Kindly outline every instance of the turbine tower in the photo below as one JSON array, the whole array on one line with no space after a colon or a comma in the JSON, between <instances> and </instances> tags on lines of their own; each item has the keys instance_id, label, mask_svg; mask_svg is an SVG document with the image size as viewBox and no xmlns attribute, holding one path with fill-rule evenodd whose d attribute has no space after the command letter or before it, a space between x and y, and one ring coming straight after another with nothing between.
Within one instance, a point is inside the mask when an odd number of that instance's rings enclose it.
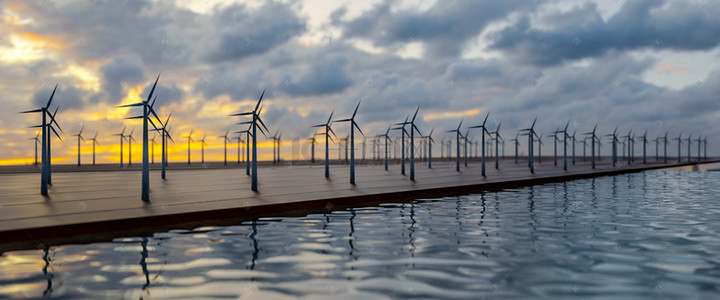
<instances>
[{"instance_id":1,"label":"turbine tower","mask_svg":"<svg viewBox=\"0 0 720 300\"><path fill-rule=\"evenodd\" d=\"M254 110L246 112L230 115L233 116L252 116L252 120L253 121L249 122L250 126L248 133L252 136L252 174L251 187L252 191L258 191L257 160L257 130L259 129L262 134L266 135L265 131L269 131L269 130L259 116L262 109L260 106L262 100L264 96L265 90L263 91L254 109ZM257 126L259 125L263 127Z\"/></svg>"},{"instance_id":2,"label":"turbine tower","mask_svg":"<svg viewBox=\"0 0 720 300\"><path fill-rule=\"evenodd\" d=\"M161 128L156 128L156 130L161 132L161 145L162 149L161 153L162 157L161 162L161 177L164 181L166 178L167 156L168 155L167 150L168 143L168 139L174 143L174 141L169 133L169 121L171 117L171 114L169 114L164 124L161 124Z\"/></svg>"},{"instance_id":3,"label":"turbine tower","mask_svg":"<svg viewBox=\"0 0 720 300\"><path fill-rule=\"evenodd\" d=\"M516 135L514 139L512 139L510 140L514 143L515 155L515 164L518 164L518 157L519 139L519 133L516 133Z\"/></svg>"},{"instance_id":4,"label":"turbine tower","mask_svg":"<svg viewBox=\"0 0 720 300\"><path fill-rule=\"evenodd\" d=\"M205 140L206 138L206 136L202 136L204 137L200 140L201 146L201 164L204 164L204 149L207 144Z\"/></svg>"},{"instance_id":5,"label":"turbine tower","mask_svg":"<svg viewBox=\"0 0 720 300\"><path fill-rule=\"evenodd\" d=\"M491 136L490 132L487 130L486 125L487 120L489 116L489 113L487 113L485 118L482 124L480 125L473 126L469 127L469 129L476 128L481 128L481 174L484 178L486 176L485 153L485 135L486 133Z\"/></svg>"},{"instance_id":6,"label":"turbine tower","mask_svg":"<svg viewBox=\"0 0 720 300\"><path fill-rule=\"evenodd\" d=\"M41 143L40 138L40 132L38 132L34 138L30 138L30 140L34 140L35 141L34 144L35 153L34 160L34 166L37 166L38 164L38 144L40 144Z\"/></svg>"},{"instance_id":7,"label":"turbine tower","mask_svg":"<svg viewBox=\"0 0 720 300\"><path fill-rule=\"evenodd\" d=\"M223 138L224 144L224 165L227 166L227 143L232 141L228 138L229 130L228 128L223 136L218 136L221 138Z\"/></svg>"},{"instance_id":8,"label":"turbine tower","mask_svg":"<svg viewBox=\"0 0 720 300\"><path fill-rule=\"evenodd\" d=\"M134 130L133 128L128 136L126 136L128 143L129 150L128 153L128 166L131 166L132 164L132 145L133 141L135 141L133 136Z\"/></svg>"},{"instance_id":9,"label":"turbine tower","mask_svg":"<svg viewBox=\"0 0 720 300\"><path fill-rule=\"evenodd\" d=\"M596 134L596 129L598 124L596 122L596 124L592 131L584 134L587 135L591 138L591 153L592 159L591 161L592 169L596 169L595 149L595 143L598 139L599 140Z\"/></svg>"},{"instance_id":10,"label":"turbine tower","mask_svg":"<svg viewBox=\"0 0 720 300\"><path fill-rule=\"evenodd\" d=\"M682 138L682 133L680 133L677 138L674 139L678 141L678 147L677 162L680 163L682 158L681 153Z\"/></svg>"},{"instance_id":11,"label":"turbine tower","mask_svg":"<svg viewBox=\"0 0 720 300\"><path fill-rule=\"evenodd\" d=\"M400 127L396 127L392 129L395 130L400 130L401 132L401 174L404 175L406 174L405 169L405 135L409 133L405 130L405 126L408 122L409 116L406 116L406 118L404 122L398 123L393 124L396 125L401 125Z\"/></svg>"},{"instance_id":12,"label":"turbine tower","mask_svg":"<svg viewBox=\"0 0 720 300\"><path fill-rule=\"evenodd\" d=\"M500 122L497 127L495 131L491 134L495 135L494 139L495 141L495 169L498 170L499 168L499 156L500 158L499 151L499 144L502 139L501 135L499 134L499 130L502 123Z\"/></svg>"},{"instance_id":13,"label":"turbine tower","mask_svg":"<svg viewBox=\"0 0 720 300\"><path fill-rule=\"evenodd\" d=\"M191 142L194 142L193 138L192 140L192 135L194 130L191 129L190 133L183 138L186 138L187 140L187 146L188 144L187 152L188 150L187 157L187 164L190 165L191 163Z\"/></svg>"},{"instance_id":14,"label":"turbine tower","mask_svg":"<svg viewBox=\"0 0 720 300\"><path fill-rule=\"evenodd\" d=\"M143 136L142 177L142 193L141 197L143 201L149 201L149 172L148 129L148 122L153 126L155 130L159 130L149 115L153 115L160 126L163 126L161 121L154 110L153 107L158 97L152 98L160 76L159 73L156 80L145 101L122 106L120 107L126 107L143 106L143 114L138 116L127 118L130 119L143 119ZM131 147L133 139L132 131L128 138L130 146L130 153L131 153ZM131 164L131 154L130 155L129 164ZM152 102L149 100L153 99Z\"/></svg>"},{"instance_id":15,"label":"turbine tower","mask_svg":"<svg viewBox=\"0 0 720 300\"><path fill-rule=\"evenodd\" d=\"M95 147L97 145L99 145L99 143L97 140L98 131L97 130L93 138L90 139L91 143L92 141L93 157L93 167L96 163L95 162L95 152L96 154Z\"/></svg>"},{"instance_id":16,"label":"turbine tower","mask_svg":"<svg viewBox=\"0 0 720 300\"><path fill-rule=\"evenodd\" d=\"M427 144L428 156L427 154L428 160L428 168L432 168L432 144L436 142L434 140L432 137L433 131L434 133L434 128L432 128L430 132L427 136L423 137L427 139Z\"/></svg>"},{"instance_id":17,"label":"turbine tower","mask_svg":"<svg viewBox=\"0 0 720 300\"><path fill-rule=\"evenodd\" d=\"M364 136L360 128L355 121L355 117L359 107L360 103L359 101L351 117L347 119L337 120L336 122L350 122L350 146L351 150L350 157L350 183L355 185L355 177L354 148L354 129L357 128L360 133Z\"/></svg>"},{"instance_id":18,"label":"turbine tower","mask_svg":"<svg viewBox=\"0 0 720 300\"><path fill-rule=\"evenodd\" d=\"M414 137L414 133L417 132L422 136L421 132L419 130L415 124L415 120L417 116L420 106L418 106L415 113L414 112L413 118L409 120L397 125L402 125L403 135L405 132L405 128L404 130L405 125L410 125L410 130L409 134L410 140L409 142L410 146L410 180L415 182L414 162L415 152ZM404 166L404 160L403 163Z\"/></svg>"},{"instance_id":19,"label":"turbine tower","mask_svg":"<svg viewBox=\"0 0 720 300\"><path fill-rule=\"evenodd\" d=\"M460 131L460 130L463 120L461 120L457 128L457 129L446 131L448 132L452 132L456 133L456 141L457 139L456 148L456 171L460 173L460 141L463 137ZM449 150L448 152L448 156L450 157Z\"/></svg>"},{"instance_id":20,"label":"turbine tower","mask_svg":"<svg viewBox=\"0 0 720 300\"><path fill-rule=\"evenodd\" d=\"M124 141L125 137L124 133L126 129L126 127L123 127L123 130L118 134L113 135L115 136L119 136L120 138L120 166L121 168L124 167L123 158Z\"/></svg>"},{"instance_id":21,"label":"turbine tower","mask_svg":"<svg viewBox=\"0 0 720 300\"><path fill-rule=\"evenodd\" d=\"M312 126L313 127L323 127L325 130L324 134L325 138L325 177L329 179L329 141L333 139L330 136L330 134L335 135L331 127L332 117L334 113L334 110L333 110L325 123ZM338 159L339 161L339 156Z\"/></svg>"},{"instance_id":22,"label":"turbine tower","mask_svg":"<svg viewBox=\"0 0 720 300\"><path fill-rule=\"evenodd\" d=\"M81 141L85 141L84 137L82 135L83 129L84 131L84 126L81 126L81 128L79 132L73 136L77 137L77 147L78 151L77 158L77 166L80 167L81 165Z\"/></svg>"},{"instance_id":23,"label":"turbine tower","mask_svg":"<svg viewBox=\"0 0 720 300\"><path fill-rule=\"evenodd\" d=\"M23 113L33 113L40 112L42 121L41 125L33 126L34 127L41 127L42 142L41 149L42 147L41 170L41 195L48 195L48 186L50 183L51 174L50 167L50 156L49 149L50 135L48 130L50 130L59 138L61 138L54 128L50 126L54 122L57 124L54 119L54 114L49 114L49 108L57 88L56 84L46 105L38 109L20 112ZM50 122L48 125L47 118L52 117Z\"/></svg>"},{"instance_id":24,"label":"turbine tower","mask_svg":"<svg viewBox=\"0 0 720 300\"><path fill-rule=\"evenodd\" d=\"M639 138L641 139L643 150L643 164L645 164L647 163L646 154L646 147L648 143L647 136L647 129L642 136L638 137Z\"/></svg>"},{"instance_id":25,"label":"turbine tower","mask_svg":"<svg viewBox=\"0 0 720 300\"><path fill-rule=\"evenodd\" d=\"M519 130L522 132L527 131L528 139L528 165L531 173L534 174L534 151L533 146L535 137L539 137L535 131L534 128L535 123L536 125L537 118L536 116L530 128Z\"/></svg>"}]
</instances>

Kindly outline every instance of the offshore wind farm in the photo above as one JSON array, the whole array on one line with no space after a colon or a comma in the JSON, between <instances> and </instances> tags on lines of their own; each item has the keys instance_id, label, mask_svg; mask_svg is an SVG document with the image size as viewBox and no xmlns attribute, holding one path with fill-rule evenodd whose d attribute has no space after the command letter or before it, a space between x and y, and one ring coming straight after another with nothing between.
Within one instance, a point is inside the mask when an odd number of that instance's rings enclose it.
<instances>
[{"instance_id":1,"label":"offshore wind farm","mask_svg":"<svg viewBox=\"0 0 720 300\"><path fill-rule=\"evenodd\" d=\"M343 299L611 298L712 299L720 297L717 268L720 204L715 200L720 178L720 69L712 63L720 54L718 3L703 1L533 1L296 1L7 1L3 3L0 31L0 283L0 298L232 298L255 299L320 298Z\"/></svg>"}]
</instances>

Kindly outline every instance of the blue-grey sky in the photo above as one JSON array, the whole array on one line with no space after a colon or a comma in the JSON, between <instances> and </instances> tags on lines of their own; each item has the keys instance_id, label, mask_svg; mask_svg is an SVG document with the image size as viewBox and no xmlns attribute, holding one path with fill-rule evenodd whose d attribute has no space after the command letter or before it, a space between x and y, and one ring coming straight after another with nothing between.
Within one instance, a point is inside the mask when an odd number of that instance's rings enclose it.
<instances>
[{"instance_id":1,"label":"blue-grey sky","mask_svg":"<svg viewBox=\"0 0 720 300\"><path fill-rule=\"evenodd\" d=\"M281 131L285 140L305 139L313 133L312 125L323 122L334 108L337 117L348 116L358 101L362 101L357 120L368 137L384 131L390 123L400 122L420 104L421 131L436 128L435 140L451 137L438 133L452 128L463 118L468 126L480 122L488 111L493 125L502 122L503 135L510 137L539 117L538 128L546 133L571 121L571 129L586 133L597 123L601 133L610 133L617 125L624 134L630 129L654 137L661 133L708 135L710 155L720 152L720 86L720 18L720 2L704 0L601 0L594 1L546 0L332 1L313 0L281 1L6 1L1 1L0 52L0 130L0 163L21 163L32 157L34 131L26 127L38 123L38 116L17 114L20 110L33 109L45 102L56 82L60 86L54 103L61 106L58 120L65 131L65 143L56 145L56 156L71 162L77 146L70 136L84 124L87 138L99 130L99 161L116 161L119 141L111 135L125 127L140 129L139 122L122 120L135 112L114 107L146 96L152 80L161 72L157 109L163 117L171 112L173 133L179 138L194 129L198 139L207 134L208 156L218 160L222 152L222 135L227 128L241 130L227 114L250 108L263 89L267 89L263 117L272 131ZM184 143L173 147L177 157L185 156ZM335 130L341 134L348 130L340 123Z\"/></svg>"}]
</instances>

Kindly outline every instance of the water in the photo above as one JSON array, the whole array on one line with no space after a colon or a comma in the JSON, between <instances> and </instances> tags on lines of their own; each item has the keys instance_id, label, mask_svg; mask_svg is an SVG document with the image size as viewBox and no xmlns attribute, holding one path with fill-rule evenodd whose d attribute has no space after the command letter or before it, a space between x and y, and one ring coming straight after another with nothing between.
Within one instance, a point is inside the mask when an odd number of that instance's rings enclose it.
<instances>
[{"instance_id":1,"label":"water","mask_svg":"<svg viewBox=\"0 0 720 300\"><path fill-rule=\"evenodd\" d=\"M720 172L649 172L529 187L492 193L388 204L296 218L271 218L229 227L210 227L193 230L158 233L151 237L131 237L103 243L57 246L46 249L9 252L0 256L0 295L12 297L123 298L195 298L230 297L271 299L296 297L377 299L388 298L588 298L717 299L720 295L720 188Z\"/></svg>"}]
</instances>

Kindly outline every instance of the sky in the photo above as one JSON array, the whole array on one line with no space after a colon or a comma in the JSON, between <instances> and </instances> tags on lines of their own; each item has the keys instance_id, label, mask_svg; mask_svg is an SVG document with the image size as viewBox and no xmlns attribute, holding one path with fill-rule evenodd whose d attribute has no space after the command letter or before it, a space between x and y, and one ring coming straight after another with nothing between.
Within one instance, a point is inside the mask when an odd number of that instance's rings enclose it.
<instances>
[{"instance_id":1,"label":"sky","mask_svg":"<svg viewBox=\"0 0 720 300\"><path fill-rule=\"evenodd\" d=\"M426 134L433 129L436 142L454 137L449 131L463 119L463 127L479 124L488 112L490 128L501 124L500 133L508 140L538 117L537 130L547 134L570 122L569 132L586 133L597 124L599 134L609 134L616 126L623 136L631 129L639 135L646 131L650 141L660 134L708 136L708 155L720 154L720 64L720 2L704 0L604 0L600 1L554 0L325 1L321 0L273 1L98 1L18 1L0 0L2 12L0 35L0 164L29 164L34 160L33 140L40 115L17 112L38 108L47 101L55 84L59 86L51 108L60 105L57 120L64 132L63 141L53 140L53 161L74 164L77 153L77 132L83 127L86 141L97 133L97 162L119 161L119 132L125 128L141 141L141 121L124 119L139 113L139 109L115 107L145 98L156 76L160 74L155 109L163 119L171 113L170 128L176 143L170 146L170 161L186 161L187 140L182 138L193 130L193 160L200 160L200 140L206 135L205 160L223 160L223 134L246 129L236 123L246 120L228 115L252 109L262 91L266 90L261 117L273 133L283 133L282 156L307 159L309 152L308 138L318 131L310 126L323 123L334 109L334 118L348 118L360 100L357 121L369 141L419 108L418 127ZM259 144L263 160L272 156L270 141L261 137ZM91 160L92 142L82 142L83 161ZM350 129L346 122L332 125L337 134L344 137ZM139 160L141 148L137 142L133 146L134 161ZM668 148L674 156L678 145L673 140ZM229 148L229 160L236 159L234 148Z\"/></svg>"}]
</instances>

